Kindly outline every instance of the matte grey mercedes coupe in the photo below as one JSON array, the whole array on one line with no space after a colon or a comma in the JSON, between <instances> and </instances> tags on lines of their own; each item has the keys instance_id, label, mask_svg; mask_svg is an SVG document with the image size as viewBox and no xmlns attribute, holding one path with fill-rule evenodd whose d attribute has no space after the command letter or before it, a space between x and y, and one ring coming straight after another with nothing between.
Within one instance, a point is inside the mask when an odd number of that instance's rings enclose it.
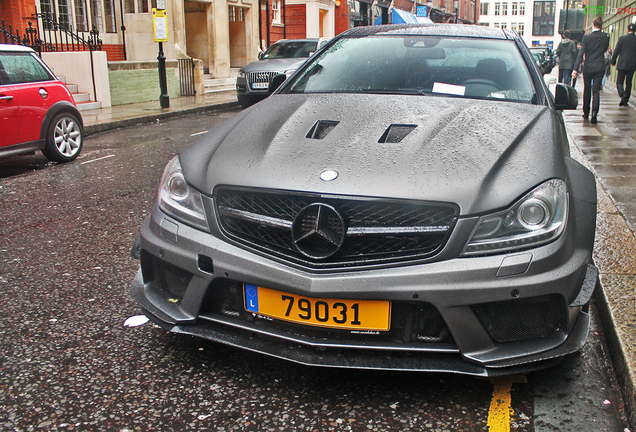
<instances>
[{"instance_id":1,"label":"matte grey mercedes coupe","mask_svg":"<svg viewBox=\"0 0 636 432\"><path fill-rule=\"evenodd\" d=\"M595 231L596 191L594 175L572 158L560 110L577 108L577 94L571 87L557 84L554 97L547 89L527 47L515 32L467 25L396 25L352 29L333 39L286 80L284 74L271 80L272 96L242 112L182 150L165 168L153 210L140 229L140 269L131 287L132 296L151 320L164 328L307 365L352 368L452 372L488 376L525 372L548 366L584 346L589 326L588 305L599 275L591 259Z\"/></svg>"}]
</instances>

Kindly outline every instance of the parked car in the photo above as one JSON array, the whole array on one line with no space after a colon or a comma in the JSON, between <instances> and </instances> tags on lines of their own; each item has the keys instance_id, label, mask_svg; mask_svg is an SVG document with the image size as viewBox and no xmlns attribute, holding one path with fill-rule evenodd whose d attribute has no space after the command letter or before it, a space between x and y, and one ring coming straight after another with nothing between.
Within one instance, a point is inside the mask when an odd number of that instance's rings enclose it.
<instances>
[{"instance_id":1,"label":"parked car","mask_svg":"<svg viewBox=\"0 0 636 432\"><path fill-rule=\"evenodd\" d=\"M255 61L240 69L236 84L238 101L245 108L267 97L268 84L276 74L285 74L289 76L312 54L327 43L328 39L322 38L320 39L307 39L281 40L273 44L263 53L259 53L259 60Z\"/></svg>"},{"instance_id":2,"label":"parked car","mask_svg":"<svg viewBox=\"0 0 636 432\"><path fill-rule=\"evenodd\" d=\"M530 51L534 54L539 54L542 59L541 67L544 74L549 74L552 70L556 64L556 57L553 51L549 47L541 46L530 47Z\"/></svg>"},{"instance_id":3,"label":"parked car","mask_svg":"<svg viewBox=\"0 0 636 432\"><path fill-rule=\"evenodd\" d=\"M83 127L82 118L68 89L51 71L31 48L15 45L0 44L0 134L3 138L0 142L0 158L23 153L30 153L39 150L50 160L58 162L68 162L74 160L81 152L83 141Z\"/></svg>"},{"instance_id":4,"label":"parked car","mask_svg":"<svg viewBox=\"0 0 636 432\"><path fill-rule=\"evenodd\" d=\"M549 65L549 61L547 60L546 59L544 53L540 52L531 52L533 58L537 67L542 75L544 75L548 74L551 69Z\"/></svg>"},{"instance_id":5,"label":"parked car","mask_svg":"<svg viewBox=\"0 0 636 432\"><path fill-rule=\"evenodd\" d=\"M595 232L596 194L594 175L570 156L566 131L560 110L577 108L577 94L571 87L557 83L554 99L548 92L526 46L514 31L475 26L430 24L359 27L340 34L288 79L283 75L274 76L270 89L278 88L269 98L247 109L182 150L165 168L154 207L140 229L140 269L131 286L131 295L150 319L171 332L191 335L308 365L332 367L454 372L484 376L525 372L548 366L584 346L589 326L588 305L599 274L591 258Z\"/></svg>"}]
</instances>

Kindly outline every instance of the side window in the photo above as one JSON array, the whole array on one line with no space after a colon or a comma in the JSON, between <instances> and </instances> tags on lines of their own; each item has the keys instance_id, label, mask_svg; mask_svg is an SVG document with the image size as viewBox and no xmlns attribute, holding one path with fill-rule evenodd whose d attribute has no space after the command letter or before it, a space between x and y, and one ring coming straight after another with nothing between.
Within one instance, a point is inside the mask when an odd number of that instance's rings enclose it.
<instances>
[{"instance_id":1,"label":"side window","mask_svg":"<svg viewBox=\"0 0 636 432\"><path fill-rule=\"evenodd\" d=\"M3 84L14 84L53 80L53 78L32 54L28 53L0 53L0 59L5 73L1 78Z\"/></svg>"}]
</instances>

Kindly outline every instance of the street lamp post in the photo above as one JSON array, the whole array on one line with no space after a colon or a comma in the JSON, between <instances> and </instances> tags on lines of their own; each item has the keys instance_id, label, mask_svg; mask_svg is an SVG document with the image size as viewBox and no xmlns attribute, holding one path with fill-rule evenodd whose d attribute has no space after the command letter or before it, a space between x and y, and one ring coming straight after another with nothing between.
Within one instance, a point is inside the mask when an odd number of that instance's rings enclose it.
<instances>
[{"instance_id":1,"label":"street lamp post","mask_svg":"<svg viewBox=\"0 0 636 432\"><path fill-rule=\"evenodd\" d=\"M455 23L458 23L458 18L459 10L458 5L459 7L459 0L454 0L454 7L455 19Z\"/></svg>"}]
</instances>

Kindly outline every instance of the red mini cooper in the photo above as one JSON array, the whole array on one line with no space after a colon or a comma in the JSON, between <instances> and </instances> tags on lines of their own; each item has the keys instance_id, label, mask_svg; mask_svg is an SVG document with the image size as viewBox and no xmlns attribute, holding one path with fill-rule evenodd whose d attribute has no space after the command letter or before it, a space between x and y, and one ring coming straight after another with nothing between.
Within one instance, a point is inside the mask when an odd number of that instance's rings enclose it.
<instances>
[{"instance_id":1,"label":"red mini cooper","mask_svg":"<svg viewBox=\"0 0 636 432\"><path fill-rule=\"evenodd\" d=\"M32 49L21 46L0 44L0 157L8 156L41 150L48 159L58 162L68 162L74 160L79 154L82 148L83 134L82 118L68 89L42 61Z\"/></svg>"}]
</instances>

